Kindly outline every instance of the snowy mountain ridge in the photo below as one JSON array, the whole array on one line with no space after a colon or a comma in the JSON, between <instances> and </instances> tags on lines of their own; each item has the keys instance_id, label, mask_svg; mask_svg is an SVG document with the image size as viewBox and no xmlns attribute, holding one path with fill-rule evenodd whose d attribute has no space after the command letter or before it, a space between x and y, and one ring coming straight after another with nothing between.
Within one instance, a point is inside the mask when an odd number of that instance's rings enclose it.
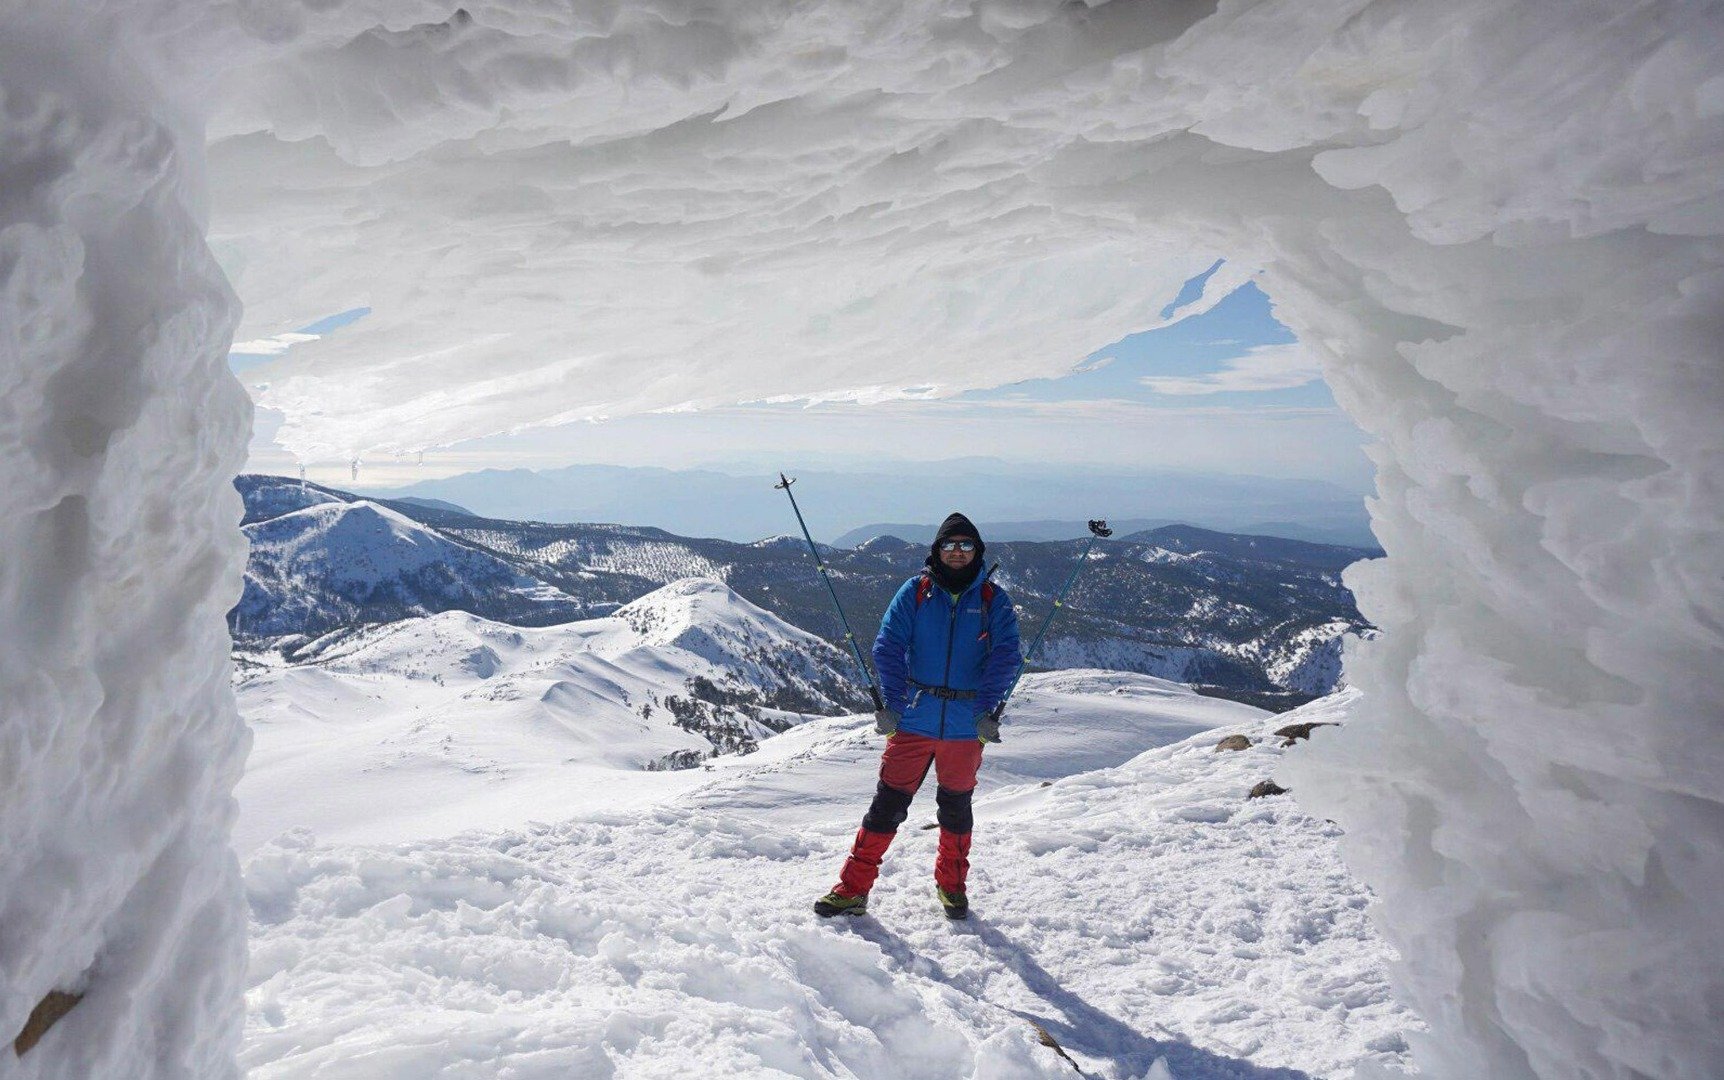
<instances>
[{"instance_id":1,"label":"snowy mountain ridge","mask_svg":"<svg viewBox=\"0 0 1724 1080\"><path fill-rule=\"evenodd\" d=\"M831 642L841 642L841 629L802 540L782 535L752 544L679 537L654 528L499 521L399 502L373 503L348 493L277 477L239 477L254 541L245 597L231 622L244 647L292 650L336 627L457 608L512 623L539 625L608 612L676 579L698 577L721 580L749 601ZM1337 572L1362 554L1354 549L1170 527L1098 546L1038 659L1051 667L1108 667L1217 688L1221 692L1287 707L1334 688L1340 638L1367 630ZM403 531L375 531L371 545L414 545L411 551L356 554L350 536L332 529L321 535L339 587L318 580L317 555L309 539L290 553L268 542L272 514L291 516L306 504L333 521L342 505L376 507L460 548L447 563L452 575L471 572L470 583L422 569L415 575L357 575L351 564L390 566L423 558L435 546ZM821 547L853 626L866 635L901 582L920 568L926 545L877 539L852 550ZM1039 621L1069 573L1079 542L1002 542L988 546L1024 620Z\"/></svg>"},{"instance_id":2,"label":"snowy mountain ridge","mask_svg":"<svg viewBox=\"0 0 1724 1080\"><path fill-rule=\"evenodd\" d=\"M242 598L230 616L236 638L298 644L335 629L450 609L472 610L488 617L527 624L559 623L586 613L588 605L478 546L447 535L385 506L367 501L343 501L310 494L304 503L242 527L251 548Z\"/></svg>"},{"instance_id":3,"label":"snowy mountain ridge","mask_svg":"<svg viewBox=\"0 0 1724 1080\"><path fill-rule=\"evenodd\" d=\"M296 664L266 657L242 658L239 700L256 738L251 763L240 785L242 845L253 842L276 806L291 820L320 829L369 805L390 807L389 819L413 820L419 836L458 824L516 824L534 817L558 818L585 806L580 788L621 770L646 791L654 784L641 773L692 767L718 753L751 751L773 735L815 717L857 708L865 699L850 680L849 659L831 646L755 607L716 581L675 582L606 617L537 628L506 625L456 610L328 635L303 649ZM487 797L500 786L511 792L500 806Z\"/></svg>"}]
</instances>

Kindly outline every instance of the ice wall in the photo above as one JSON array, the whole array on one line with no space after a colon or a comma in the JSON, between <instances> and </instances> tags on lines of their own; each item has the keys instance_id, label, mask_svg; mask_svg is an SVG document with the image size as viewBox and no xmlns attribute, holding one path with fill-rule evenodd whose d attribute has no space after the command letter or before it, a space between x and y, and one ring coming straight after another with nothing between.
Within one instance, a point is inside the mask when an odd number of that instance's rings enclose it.
<instances>
[{"instance_id":1,"label":"ice wall","mask_svg":"<svg viewBox=\"0 0 1724 1080\"><path fill-rule=\"evenodd\" d=\"M372 316L258 370L256 394L289 415L283 438L307 456L407 450L537 423L763 397L919 395L1060 372L1106 341L1153 324L1186 276L1227 255L1211 297L1254 271L1377 446L1376 528L1389 557L1354 575L1363 607L1385 633L1354 657L1347 677L1367 693L1359 718L1288 769L1299 796L1347 826L1354 866L1382 894L1381 926L1404 955L1398 985L1433 1025L1418 1058L1438 1078L1714 1077L1723 1072L1720 890L1724 888L1719 494L1724 318L1724 10L1716 3L1309 0L1078 4L1044 0L570 4L548 0L362 0L245 4L86 1L43 53L4 32L6 345L6 451L6 632L24 645L5 662L8 829L1 938L22 997L131 955L103 942L152 942L124 978L143 981L196 941L231 956L232 937L175 930L229 885L216 855L234 756L215 611L231 599L233 555L217 473L231 467L238 408L217 370L228 307L197 237L197 153L180 133L208 117L212 243L248 308L244 337L278 333L361 303ZM116 1036L205 1052L229 1035L232 975L222 959L187 1010L140 992ZM151 911L158 934L111 934L116 859L161 844L199 884ZM75 845L68 817L108 820L135 781L134 845ZM27 888L34 851L58 852L63 894ZM8 24L55 15L0 0Z\"/></svg>"},{"instance_id":2,"label":"ice wall","mask_svg":"<svg viewBox=\"0 0 1724 1080\"><path fill-rule=\"evenodd\" d=\"M521 423L752 397L935 392L1061 370L1092 347L1149 324L1195 264L1221 253L1259 277L1303 342L1325 354L1336 395L1378 442L1377 532L1390 557L1354 575L1367 615L1387 632L1355 656L1349 678L1370 693L1357 722L1289 772L1308 805L1348 826L1354 867L1383 895L1382 928L1404 954L1398 985L1433 1025L1417 1056L1429 1075L1452 1078L1714 1077L1724 1072L1716 1015L1724 1004L1720 752L1720 334L1724 79L1718 5L1490 3L954 4L755 6L748 17L635 3L595 21L526 19L526 5L471 5L439 24L356 35L253 82L213 150L218 175L245 194L244 211L217 218L264 333L309 316L299 282L329 310L370 302L367 323L265 369L263 400L289 412L285 440L308 455L404 448ZM340 246L339 272L310 261ZM287 196L317 191L315 213Z\"/></svg>"},{"instance_id":3,"label":"ice wall","mask_svg":"<svg viewBox=\"0 0 1724 1080\"><path fill-rule=\"evenodd\" d=\"M1449 1078L1708 1078L1724 1075L1724 976L1714 958L1724 954L1724 779L1721 747L1724 550L1718 521L1724 444L1724 282L1717 243L1658 229L1655 211L1641 227L1596 229L1586 218L1628 209L1607 194L1530 230L1496 225L1479 238L1438 244L1453 220L1444 214L1405 230L1328 229L1329 251L1278 260L1266 286L1337 352L1328 375L1345 407L1381 440L1373 526L1389 556L1347 573L1364 614L1384 631L1348 658L1347 679L1366 694L1350 726L1320 733L1281 773L1307 808L1345 825L1347 861L1381 896L1380 925L1403 956L1396 983L1432 1026L1415 1048L1425 1074ZM1361 157L1318 167L1343 184L1406 167L1385 151L1365 174Z\"/></svg>"},{"instance_id":4,"label":"ice wall","mask_svg":"<svg viewBox=\"0 0 1724 1080\"><path fill-rule=\"evenodd\" d=\"M244 912L236 860L227 844L246 739L229 691L225 610L237 596L242 553L232 476L242 461L250 408L224 356L239 306L205 247L192 199L201 167L201 132L167 104L155 76L126 47L142 38L96 16L60 23L61 12L0 6L0 1078L232 1077L242 1005ZM55 990L83 999L19 1059L11 1044L38 1003Z\"/></svg>"}]
</instances>

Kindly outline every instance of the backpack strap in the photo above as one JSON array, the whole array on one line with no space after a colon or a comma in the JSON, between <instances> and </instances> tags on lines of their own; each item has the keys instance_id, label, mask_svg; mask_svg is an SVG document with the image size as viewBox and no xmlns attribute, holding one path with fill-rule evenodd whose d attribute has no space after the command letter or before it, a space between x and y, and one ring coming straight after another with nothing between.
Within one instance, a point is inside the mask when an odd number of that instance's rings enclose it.
<instances>
[{"instance_id":1,"label":"backpack strap","mask_svg":"<svg viewBox=\"0 0 1724 1080\"><path fill-rule=\"evenodd\" d=\"M980 592L981 604L981 620L982 630L977 639L986 643L991 651L990 630L990 608L998 589L991 581L992 574L999 568L997 562L989 570L983 580ZM918 609L933 591L934 585L931 573L925 568L921 573L916 586L915 602Z\"/></svg>"},{"instance_id":2,"label":"backpack strap","mask_svg":"<svg viewBox=\"0 0 1724 1080\"><path fill-rule=\"evenodd\" d=\"M984 578L980 591L981 597L981 632L977 638L986 644L988 651L992 648L990 633L990 609L994 596L998 590L990 579L1000 564L996 562Z\"/></svg>"}]
</instances>

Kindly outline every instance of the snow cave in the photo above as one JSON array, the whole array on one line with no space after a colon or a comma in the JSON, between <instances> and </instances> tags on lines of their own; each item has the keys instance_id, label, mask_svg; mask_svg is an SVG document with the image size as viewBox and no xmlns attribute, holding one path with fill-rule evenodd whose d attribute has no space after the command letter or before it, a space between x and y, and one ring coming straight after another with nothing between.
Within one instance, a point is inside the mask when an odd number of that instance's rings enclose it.
<instances>
[{"instance_id":1,"label":"snow cave","mask_svg":"<svg viewBox=\"0 0 1724 1080\"><path fill-rule=\"evenodd\" d=\"M235 1077L246 968L245 897L229 834L249 737L234 708L224 614L237 598L244 555L232 479L243 461L251 408L227 349L364 303L374 314L337 336L297 345L245 376L257 403L286 413L283 441L308 459L413 451L522 427L765 399L886 398L1058 375L1098 345L1155 325L1182 283L1225 256L1206 297L1253 279L1324 365L1336 398L1374 440L1373 526L1388 558L1355 566L1348 581L1381 634L1347 660L1362 701L1348 723L1285 766L1301 804L1345 828L1348 865L1377 894L1399 994L1429 1023L1412 1054L1425 1075L1452 1079L1715 1078L1723 1068L1724 892L1724 538L1718 525L1724 460L1724 11L1717 4L1367 0L765 2L446 0L251 3L199 0L0 1L0 772L0 1030L17 1031L49 990L80 988L60 1054L0 1060L0 1077Z\"/></svg>"}]
</instances>

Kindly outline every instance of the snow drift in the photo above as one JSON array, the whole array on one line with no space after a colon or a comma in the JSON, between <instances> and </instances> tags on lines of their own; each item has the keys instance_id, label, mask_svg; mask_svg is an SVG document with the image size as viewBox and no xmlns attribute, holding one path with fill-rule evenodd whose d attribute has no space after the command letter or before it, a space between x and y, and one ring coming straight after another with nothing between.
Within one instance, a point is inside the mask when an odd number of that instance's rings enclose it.
<instances>
[{"instance_id":1,"label":"snow drift","mask_svg":"<svg viewBox=\"0 0 1724 1080\"><path fill-rule=\"evenodd\" d=\"M258 5L180 0L42 5L0 1L0 306L5 737L0 1023L16 1025L49 988L87 986L90 996L15 1072L69 1077L128 1053L142 1075L230 1071L239 924L224 836L242 739L226 689L221 614L239 588L232 475L246 425L220 354L238 310L203 245L203 225L247 308L245 335L273 334L363 302L374 315L259 369L257 394L289 415L283 438L305 455L407 450L530 424L768 396L882 398L1055 373L1119 334L1153 325L1183 280L1224 254L1208 299L1253 273L1378 445L1374 527L1388 555L1350 579L1380 636L1352 657L1359 717L1297 772L1300 792L1347 827L1353 863L1382 896L1383 929L1405 957L1400 988L1432 1023L1418 1059L1436 1077L1705 1077L1718 1073L1724 867L1719 740L1724 544L1719 526L1724 278L1724 23L1718 5L1280 0L1183 5L1025 1L710 5L651 0L578 8L532 0L389 0Z\"/></svg>"}]
</instances>

